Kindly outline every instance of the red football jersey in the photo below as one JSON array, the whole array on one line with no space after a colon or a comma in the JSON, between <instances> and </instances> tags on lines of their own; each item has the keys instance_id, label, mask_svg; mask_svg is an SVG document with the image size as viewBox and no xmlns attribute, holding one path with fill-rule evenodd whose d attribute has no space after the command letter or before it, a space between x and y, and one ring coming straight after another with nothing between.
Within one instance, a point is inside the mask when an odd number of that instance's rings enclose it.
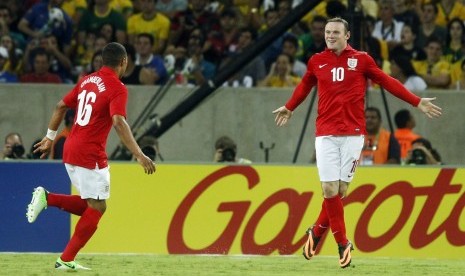
<instances>
[{"instance_id":1,"label":"red football jersey","mask_svg":"<svg viewBox=\"0 0 465 276\"><path fill-rule=\"evenodd\" d=\"M64 103L70 108L76 109L76 114L72 128L70 133L66 140L64 147L63 162L91 169L107 167L107 156L105 151L106 147L107 138L112 126L112 115L121 115L126 117L126 107L128 94L127 89L112 69L104 66L98 71L83 78L63 99Z\"/></svg>"},{"instance_id":2,"label":"red football jersey","mask_svg":"<svg viewBox=\"0 0 465 276\"><path fill-rule=\"evenodd\" d=\"M306 73L286 104L286 108L292 111L305 100L314 85L318 85L318 112L316 122L316 136L333 135L357 135L366 134L365 119L365 96L368 78L382 86L393 95L415 106L419 104L420 98L406 89L399 81L384 73L367 53L355 50L348 44L339 56L329 49L312 56L308 63Z\"/></svg>"}]
</instances>

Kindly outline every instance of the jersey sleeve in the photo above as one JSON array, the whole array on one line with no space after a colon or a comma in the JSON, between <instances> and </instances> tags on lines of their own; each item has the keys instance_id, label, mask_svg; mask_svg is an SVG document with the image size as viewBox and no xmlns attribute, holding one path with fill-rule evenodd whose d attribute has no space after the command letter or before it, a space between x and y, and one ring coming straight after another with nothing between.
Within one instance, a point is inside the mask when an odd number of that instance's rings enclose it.
<instances>
[{"instance_id":1,"label":"jersey sleeve","mask_svg":"<svg viewBox=\"0 0 465 276\"><path fill-rule=\"evenodd\" d=\"M75 87L64 96L63 101L69 108L75 109L77 107L78 101L77 103L80 83L78 83L78 84L74 86Z\"/></svg>"},{"instance_id":2,"label":"jersey sleeve","mask_svg":"<svg viewBox=\"0 0 465 276\"><path fill-rule=\"evenodd\" d=\"M127 113L126 112L126 106L128 97L128 93L127 88L123 85L121 85L120 89L116 92L114 96L110 101L110 116L119 115L123 116L126 118Z\"/></svg>"},{"instance_id":3,"label":"jersey sleeve","mask_svg":"<svg viewBox=\"0 0 465 276\"><path fill-rule=\"evenodd\" d=\"M403 84L396 79L388 75L381 70L376 64L372 57L366 54L366 76L384 88L390 93L400 99L401 99L415 107L420 103L420 97L414 94L405 88Z\"/></svg>"},{"instance_id":4,"label":"jersey sleeve","mask_svg":"<svg viewBox=\"0 0 465 276\"><path fill-rule=\"evenodd\" d=\"M309 61L307 65L307 70L305 74L302 79L296 87L291 97L284 106L291 111L295 110L306 98L311 91L312 87L316 85L317 81L316 77L313 71L312 64L313 56Z\"/></svg>"}]
</instances>

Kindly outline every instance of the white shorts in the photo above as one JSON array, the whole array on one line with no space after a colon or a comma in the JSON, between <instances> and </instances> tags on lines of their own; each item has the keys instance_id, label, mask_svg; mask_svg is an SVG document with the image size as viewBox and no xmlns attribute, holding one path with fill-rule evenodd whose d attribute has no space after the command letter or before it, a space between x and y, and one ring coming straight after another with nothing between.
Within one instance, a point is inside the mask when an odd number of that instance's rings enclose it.
<instances>
[{"instance_id":1,"label":"white shorts","mask_svg":"<svg viewBox=\"0 0 465 276\"><path fill-rule=\"evenodd\" d=\"M352 181L364 143L364 135L359 136L318 136L315 140L316 159L320 180L322 182L328 182L341 180L348 183Z\"/></svg>"},{"instance_id":2,"label":"white shorts","mask_svg":"<svg viewBox=\"0 0 465 276\"><path fill-rule=\"evenodd\" d=\"M90 198L100 200L108 199L110 194L110 180L109 165L105 168L101 169L96 168L92 170L78 166L72 165L65 163L65 166L72 183L77 189L82 199L86 199Z\"/></svg>"}]
</instances>

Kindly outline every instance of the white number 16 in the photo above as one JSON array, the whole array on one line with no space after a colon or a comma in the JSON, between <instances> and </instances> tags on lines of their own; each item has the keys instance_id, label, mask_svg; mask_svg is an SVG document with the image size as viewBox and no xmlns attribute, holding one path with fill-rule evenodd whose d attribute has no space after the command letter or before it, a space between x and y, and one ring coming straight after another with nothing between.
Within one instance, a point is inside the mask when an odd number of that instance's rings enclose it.
<instances>
[{"instance_id":1,"label":"white number 16","mask_svg":"<svg viewBox=\"0 0 465 276\"><path fill-rule=\"evenodd\" d=\"M89 123L92 111L92 107L91 103L95 103L96 98L96 94L93 92L88 92L88 94L86 90L83 90L78 96L79 103L77 112L78 111L76 123L80 125L81 126L85 126Z\"/></svg>"}]
</instances>

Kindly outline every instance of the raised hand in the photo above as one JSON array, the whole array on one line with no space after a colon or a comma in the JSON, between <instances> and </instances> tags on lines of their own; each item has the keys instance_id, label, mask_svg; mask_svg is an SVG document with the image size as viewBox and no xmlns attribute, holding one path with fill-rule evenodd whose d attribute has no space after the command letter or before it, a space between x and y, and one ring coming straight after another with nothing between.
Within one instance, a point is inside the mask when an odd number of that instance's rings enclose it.
<instances>
[{"instance_id":1,"label":"raised hand","mask_svg":"<svg viewBox=\"0 0 465 276\"><path fill-rule=\"evenodd\" d=\"M437 99L436 98L437 97L432 98L421 98L421 100L418 106L416 107L418 108L430 118L437 117L441 116L442 112L442 109L438 106L437 106L431 102Z\"/></svg>"}]
</instances>

